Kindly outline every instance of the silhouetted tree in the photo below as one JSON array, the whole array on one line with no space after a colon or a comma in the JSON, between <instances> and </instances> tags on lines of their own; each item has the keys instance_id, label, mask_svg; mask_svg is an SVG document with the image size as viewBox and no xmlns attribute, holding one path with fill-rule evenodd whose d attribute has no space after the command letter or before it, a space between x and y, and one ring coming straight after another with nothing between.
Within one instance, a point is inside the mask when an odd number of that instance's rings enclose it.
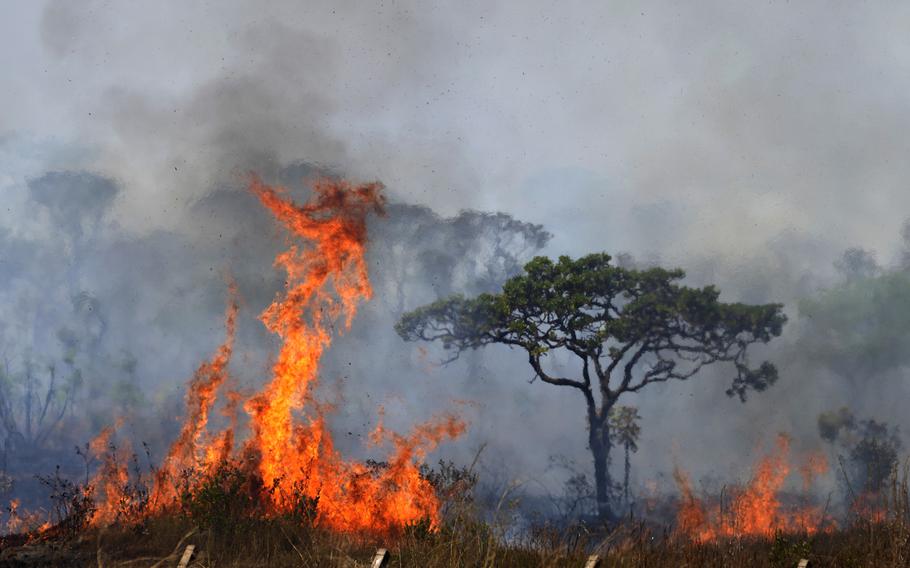
<instances>
[{"instance_id":1,"label":"silhouetted tree","mask_svg":"<svg viewBox=\"0 0 910 568\"><path fill-rule=\"evenodd\" d=\"M798 345L800 353L809 359L858 384L871 376L901 368L910 362L910 352L906 347L910 338L910 271L891 271L870 277L848 281L800 301L799 312L805 323Z\"/></svg>"},{"instance_id":2,"label":"silhouetted tree","mask_svg":"<svg viewBox=\"0 0 910 568\"><path fill-rule=\"evenodd\" d=\"M440 341L452 354L448 360L455 360L461 352L491 344L502 344L524 350L536 377L549 384L577 389L585 398L589 446L593 456L598 512L602 518L613 518L609 495L610 477L608 466L612 443L609 413L623 394L639 392L650 384L689 379L709 364L724 362L732 364L736 374L726 394L745 400L748 389L763 390L777 380L777 369L768 361L753 369L747 362L747 348L754 343L766 343L779 334L786 319L779 304L753 305L720 302L714 286L697 289L679 285L683 271L658 268L639 270L614 266L608 254L591 254L575 260L561 256L557 262L539 256L524 266L524 273L510 278L498 294L485 293L471 299L455 295L404 314L395 329L407 341ZM548 354L559 351L576 356L580 367L577 377L560 376L544 367Z\"/></svg>"},{"instance_id":3,"label":"silhouetted tree","mask_svg":"<svg viewBox=\"0 0 910 568\"><path fill-rule=\"evenodd\" d=\"M637 452L638 448L637 444L641 429L639 422L640 418L637 407L627 406L617 406L611 409L609 418L610 426L614 433L615 441L624 448L624 469L623 488L624 502L629 505L630 452Z\"/></svg>"},{"instance_id":4,"label":"silhouetted tree","mask_svg":"<svg viewBox=\"0 0 910 568\"><path fill-rule=\"evenodd\" d=\"M837 458L842 462L845 454L850 466L848 471L842 471L847 488L851 492L858 490L864 493L878 494L885 486L898 462L898 455L901 445L898 429L873 419L857 420L854 414L846 406L837 410L821 413L818 418L819 433L823 440L840 447Z\"/></svg>"},{"instance_id":5,"label":"silhouetted tree","mask_svg":"<svg viewBox=\"0 0 910 568\"><path fill-rule=\"evenodd\" d=\"M881 267L879 266L874 253L861 248L848 248L835 263L835 267L848 283L858 280L875 277L881 273Z\"/></svg>"}]
</instances>

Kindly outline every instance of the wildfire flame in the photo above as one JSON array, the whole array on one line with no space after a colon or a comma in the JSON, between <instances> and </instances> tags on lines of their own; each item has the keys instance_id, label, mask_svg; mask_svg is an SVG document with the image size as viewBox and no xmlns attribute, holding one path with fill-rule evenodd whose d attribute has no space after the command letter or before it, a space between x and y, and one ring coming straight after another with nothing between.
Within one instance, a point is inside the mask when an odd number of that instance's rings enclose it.
<instances>
[{"instance_id":1,"label":"wildfire flame","mask_svg":"<svg viewBox=\"0 0 910 568\"><path fill-rule=\"evenodd\" d=\"M129 481L129 474L127 468L127 461L129 454L129 443L125 441L125 447L115 448L112 444L112 438L116 430L123 424L119 418L115 425L106 427L89 443L89 451L91 456L100 456L101 464L90 483L87 490L95 491L100 498L91 520L92 524L108 524L118 519L122 504L129 500L126 495Z\"/></svg>"},{"instance_id":2,"label":"wildfire flame","mask_svg":"<svg viewBox=\"0 0 910 568\"><path fill-rule=\"evenodd\" d=\"M677 467L673 474L681 494L681 502L677 515L677 531L698 542L712 541L719 538L741 536L769 537L778 532L804 532L811 534L819 531L827 521L822 511L812 505L802 504L792 507L784 507L777 497L792 468L787 459L790 449L790 439L782 434L777 437L776 451L762 457L755 465L752 478L746 486L734 493L730 503L709 506L695 496L689 476ZM800 470L806 488L813 478L826 472L829 467L822 454L812 454Z\"/></svg>"},{"instance_id":3,"label":"wildfire flame","mask_svg":"<svg viewBox=\"0 0 910 568\"><path fill-rule=\"evenodd\" d=\"M359 304L373 296L365 260L368 213L382 213L384 202L379 183L356 185L340 180L316 181L311 201L301 206L292 202L282 187L272 187L253 176L249 189L289 232L287 250L276 257L275 265L287 273L286 288L259 317L266 327L282 339L282 346L272 369L272 377L262 391L245 400L239 393L229 391L224 411L231 425L217 436L208 432L208 418L217 400L219 389L227 382L238 311L237 289L233 282L225 318L226 339L211 359L200 365L190 383L186 398L186 417L180 433L157 474L149 505L152 510L170 507L177 497L175 481L182 471L211 472L225 464L233 464L261 477L266 508L273 513L290 511L303 495L318 503L316 521L335 530L385 532L425 519L432 527L439 523L439 501L432 487L419 473L418 462L443 440L460 436L466 423L451 413L417 426L409 436L387 432L381 423L370 437L373 444L390 443L393 450L386 467L378 469L340 457L325 421L326 407L315 400L320 358L330 343L337 324L343 332L350 327ZM95 522L110 522L120 496L117 489L127 484L126 470L115 467L115 460L107 457L93 483L103 489L104 499L95 515ZM250 417L250 437L235 448L237 413L240 406ZM106 430L92 445L95 452L106 446L112 431Z\"/></svg>"}]
</instances>

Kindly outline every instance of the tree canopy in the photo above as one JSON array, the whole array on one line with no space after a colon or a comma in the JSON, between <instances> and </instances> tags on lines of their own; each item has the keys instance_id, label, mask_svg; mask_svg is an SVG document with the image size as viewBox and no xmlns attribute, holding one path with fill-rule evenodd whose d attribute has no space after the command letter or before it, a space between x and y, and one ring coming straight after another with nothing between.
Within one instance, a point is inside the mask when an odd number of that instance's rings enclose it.
<instances>
[{"instance_id":1,"label":"tree canopy","mask_svg":"<svg viewBox=\"0 0 910 568\"><path fill-rule=\"evenodd\" d=\"M766 362L753 369L747 364L747 346L757 342L764 343L779 335L786 320L780 304L752 305L719 302L719 292L715 287L691 288L679 284L684 271L655 268L639 270L612 265L610 254L591 254L575 260L564 256L555 261L538 256L525 266L525 273L507 280L501 293L467 298L456 295L404 314L395 329L404 340L440 341L455 359L460 352L496 342L524 349L537 376L546 383L590 390L593 373L599 380L599 390L604 399L614 399L622 392L637 392L649 384L691 377L709 363L731 362L736 372L726 393L744 400L749 389L762 391L777 380L777 368ZM564 348L585 361L581 379L555 376L545 369L543 362L548 352Z\"/></svg>"}]
</instances>

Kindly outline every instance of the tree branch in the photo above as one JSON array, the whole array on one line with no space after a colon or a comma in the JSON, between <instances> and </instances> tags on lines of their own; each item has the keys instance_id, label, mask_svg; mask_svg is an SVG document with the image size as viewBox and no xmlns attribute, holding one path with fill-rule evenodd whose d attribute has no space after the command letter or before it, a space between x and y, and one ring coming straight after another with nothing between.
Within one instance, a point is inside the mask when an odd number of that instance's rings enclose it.
<instances>
[{"instance_id":1,"label":"tree branch","mask_svg":"<svg viewBox=\"0 0 910 568\"><path fill-rule=\"evenodd\" d=\"M582 390L582 391L589 390L583 382L560 377L552 377L543 371L540 361L540 355L537 355L530 351L529 352L529 362L539 378L546 383L559 386L570 386Z\"/></svg>"}]
</instances>

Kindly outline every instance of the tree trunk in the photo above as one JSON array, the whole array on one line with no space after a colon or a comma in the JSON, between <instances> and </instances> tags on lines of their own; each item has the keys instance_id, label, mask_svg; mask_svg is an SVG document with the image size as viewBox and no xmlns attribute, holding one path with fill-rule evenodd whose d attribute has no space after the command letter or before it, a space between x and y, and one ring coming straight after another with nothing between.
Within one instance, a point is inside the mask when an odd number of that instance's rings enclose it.
<instances>
[{"instance_id":1,"label":"tree trunk","mask_svg":"<svg viewBox=\"0 0 910 568\"><path fill-rule=\"evenodd\" d=\"M629 491L630 469L630 447L628 443L625 446L624 478L623 486L624 490L624 502L627 508L629 504Z\"/></svg>"},{"instance_id":2,"label":"tree trunk","mask_svg":"<svg viewBox=\"0 0 910 568\"><path fill-rule=\"evenodd\" d=\"M594 462L597 511L598 517L604 521L611 521L615 520L610 501L610 491L612 484L609 469L609 454L611 447L609 436L609 427L605 420L602 424L589 424L589 443Z\"/></svg>"}]
</instances>

